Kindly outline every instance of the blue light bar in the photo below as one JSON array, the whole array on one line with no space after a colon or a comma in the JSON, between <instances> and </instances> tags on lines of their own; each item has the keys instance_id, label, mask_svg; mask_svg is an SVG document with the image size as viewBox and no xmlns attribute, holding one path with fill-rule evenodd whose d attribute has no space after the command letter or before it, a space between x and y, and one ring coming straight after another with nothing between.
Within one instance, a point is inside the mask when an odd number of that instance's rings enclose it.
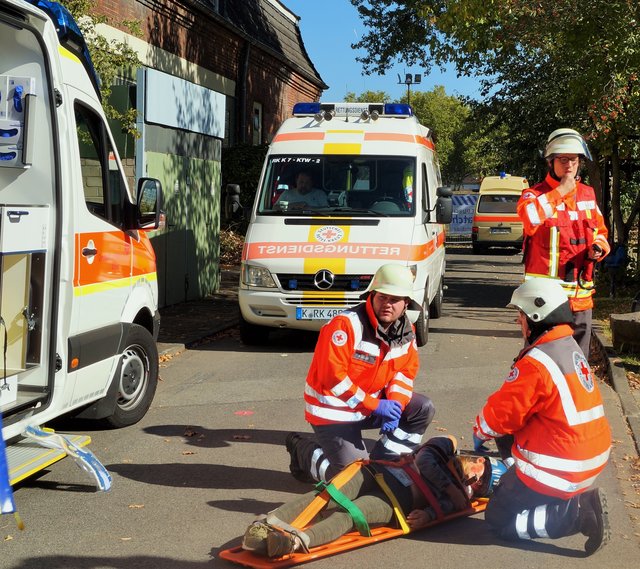
<instances>
[{"instance_id":1,"label":"blue light bar","mask_svg":"<svg viewBox=\"0 0 640 569\"><path fill-rule=\"evenodd\" d=\"M66 7L54 1L46 0L27 0L28 3L44 11L51 19L55 27L60 43L79 56L93 83L99 98L100 98L100 79L94 67L87 45L80 29L73 17Z\"/></svg>"},{"instance_id":2,"label":"blue light bar","mask_svg":"<svg viewBox=\"0 0 640 569\"><path fill-rule=\"evenodd\" d=\"M314 115L321 111L321 104L318 102L304 102L300 103L296 103L293 108L293 115Z\"/></svg>"},{"instance_id":3,"label":"blue light bar","mask_svg":"<svg viewBox=\"0 0 640 569\"><path fill-rule=\"evenodd\" d=\"M406 104L398 103L386 103L384 106L384 114L387 115L406 116L410 116L413 114L410 105Z\"/></svg>"}]
</instances>

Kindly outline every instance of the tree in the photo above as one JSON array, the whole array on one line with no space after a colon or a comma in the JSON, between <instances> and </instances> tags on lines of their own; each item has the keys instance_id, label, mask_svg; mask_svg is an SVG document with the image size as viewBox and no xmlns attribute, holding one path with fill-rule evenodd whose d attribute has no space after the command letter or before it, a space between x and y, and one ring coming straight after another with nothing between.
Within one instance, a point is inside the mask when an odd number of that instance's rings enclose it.
<instances>
[{"instance_id":1,"label":"tree","mask_svg":"<svg viewBox=\"0 0 640 569\"><path fill-rule=\"evenodd\" d=\"M390 95L383 91L371 91L369 90L357 95L353 92L347 92L344 98L344 102L379 103L387 103L391 101Z\"/></svg>"},{"instance_id":2,"label":"tree","mask_svg":"<svg viewBox=\"0 0 640 569\"><path fill-rule=\"evenodd\" d=\"M595 160L589 167L590 181L601 199L605 164L611 164L611 194L613 225L620 240L625 241L640 210L640 196L635 185L621 187L620 162L638 159L638 128L640 112L640 8L637 0L536 0L446 0L352 0L369 31L352 47L364 50L361 60L367 72L383 72L398 58L410 66L421 65L428 71L432 66L453 62L460 74L483 75L483 105L507 127L511 150L523 166L544 143L545 136L558 126L573 126L588 138ZM623 195L630 187L635 191L625 221L621 204L627 200Z\"/></svg>"},{"instance_id":3,"label":"tree","mask_svg":"<svg viewBox=\"0 0 640 569\"><path fill-rule=\"evenodd\" d=\"M99 34L96 28L98 24L108 24L113 23L106 17L95 13L96 0L60 0L71 13L81 29L91 56L93 64L100 78L100 87L103 107L108 118L119 121L126 133L134 136L138 134L135 126L138 111L134 108L121 111L115 108L109 101L116 78L121 77L127 77L132 74L132 70L140 66L140 62L135 51L123 42L115 40L109 40ZM133 35L140 36L140 22L124 20L117 23Z\"/></svg>"}]
</instances>

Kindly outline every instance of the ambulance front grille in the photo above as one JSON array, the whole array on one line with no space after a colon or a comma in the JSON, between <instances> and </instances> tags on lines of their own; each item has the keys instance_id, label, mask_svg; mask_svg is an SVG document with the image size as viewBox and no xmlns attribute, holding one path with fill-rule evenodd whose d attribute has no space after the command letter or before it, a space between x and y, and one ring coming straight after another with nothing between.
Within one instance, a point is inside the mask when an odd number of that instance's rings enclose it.
<instances>
[{"instance_id":1,"label":"ambulance front grille","mask_svg":"<svg viewBox=\"0 0 640 569\"><path fill-rule=\"evenodd\" d=\"M307 306L320 307L324 306L329 307L334 307L351 308L359 304L363 301L357 297L349 299L342 297L311 297L291 296L287 296L284 300L285 303L295 306Z\"/></svg>"},{"instance_id":2,"label":"ambulance front grille","mask_svg":"<svg viewBox=\"0 0 640 569\"><path fill-rule=\"evenodd\" d=\"M343 275L334 275L333 285L329 288L325 290L332 293L337 292L344 292L351 293L364 292L368 287L373 277L371 274L357 275L341 274ZM282 288L286 291L311 291L318 292L320 289L314 284L315 274L293 274L279 273L276 275Z\"/></svg>"}]
</instances>

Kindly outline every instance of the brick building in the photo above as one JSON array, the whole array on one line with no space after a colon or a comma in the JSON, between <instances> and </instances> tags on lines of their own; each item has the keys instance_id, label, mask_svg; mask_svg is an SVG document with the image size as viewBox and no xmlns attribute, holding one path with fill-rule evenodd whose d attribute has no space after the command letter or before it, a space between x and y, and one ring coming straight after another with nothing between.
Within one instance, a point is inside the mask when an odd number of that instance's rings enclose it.
<instances>
[{"instance_id":1,"label":"brick building","mask_svg":"<svg viewBox=\"0 0 640 569\"><path fill-rule=\"evenodd\" d=\"M218 288L219 231L221 198L220 177L220 155L222 146L268 143L296 102L318 100L326 86L306 53L298 24L298 17L277 0L96 0L96 10L109 18L110 25L99 25L98 31L111 40L124 41L137 52L142 65L135 76L124 77L114 91L114 102L121 106L135 106L139 114L137 126L141 136L136 140L117 134L117 142L130 177L151 176L163 182L168 227L152 237L157 256L161 306L201 297ZM132 36L118 22L136 20L140 25L141 37Z\"/></svg>"}]
</instances>

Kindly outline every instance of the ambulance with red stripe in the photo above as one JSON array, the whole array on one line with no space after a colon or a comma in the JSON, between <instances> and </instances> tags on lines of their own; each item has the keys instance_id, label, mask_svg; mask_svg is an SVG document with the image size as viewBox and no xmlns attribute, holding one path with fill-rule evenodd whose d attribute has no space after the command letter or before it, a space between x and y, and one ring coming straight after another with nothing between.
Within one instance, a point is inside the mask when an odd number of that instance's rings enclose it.
<instances>
[{"instance_id":1,"label":"ambulance with red stripe","mask_svg":"<svg viewBox=\"0 0 640 569\"><path fill-rule=\"evenodd\" d=\"M26 426L42 425L69 411L84 417L107 420L112 426L125 426L140 420L148 410L155 392L158 376L158 355L155 340L159 329L158 298L155 254L146 230L159 227L161 189L158 180L140 179L136 197L131 193L101 104L97 78L79 27L64 7L57 3L39 0L0 0L0 41L3 63L0 78L0 359L0 405L5 440L16 443L8 448L11 481L16 482L44 465L31 452L37 445L20 446L20 437ZM46 449L48 465L55 453ZM11 454L22 450L21 459Z\"/></svg>"},{"instance_id":2,"label":"ambulance with red stripe","mask_svg":"<svg viewBox=\"0 0 640 569\"><path fill-rule=\"evenodd\" d=\"M474 254L485 253L490 246L522 248L523 240L523 225L516 211L516 206L523 190L529 187L527 179L503 173L498 176L486 176L481 183L472 225L472 246Z\"/></svg>"},{"instance_id":3,"label":"ambulance with red stripe","mask_svg":"<svg viewBox=\"0 0 640 569\"><path fill-rule=\"evenodd\" d=\"M266 158L244 245L239 291L241 337L245 343L262 343L274 328L315 330L339 312L357 305L368 289L374 274L381 265L392 262L410 267L415 276L413 297L423 308L422 313L415 312L418 345L425 345L428 337L429 317L439 317L442 310L445 271L444 226L451 218L451 193L443 186L431 130L419 123L409 106L404 104L338 103L298 103L273 139ZM296 186L301 173L312 187L303 196Z\"/></svg>"}]
</instances>

